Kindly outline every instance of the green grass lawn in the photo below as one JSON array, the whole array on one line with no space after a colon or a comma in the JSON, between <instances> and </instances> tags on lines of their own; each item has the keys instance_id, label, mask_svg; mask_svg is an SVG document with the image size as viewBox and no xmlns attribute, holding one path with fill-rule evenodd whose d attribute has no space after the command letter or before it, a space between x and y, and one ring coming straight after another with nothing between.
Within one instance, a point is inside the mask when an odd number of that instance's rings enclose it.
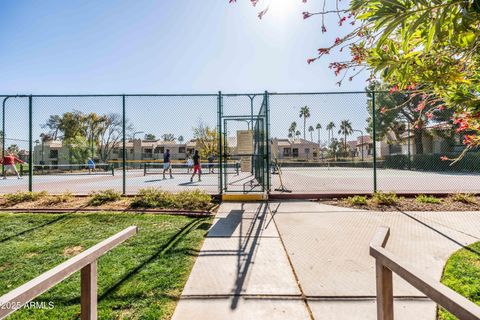
<instances>
[{"instance_id":1,"label":"green grass lawn","mask_svg":"<svg viewBox=\"0 0 480 320\"><path fill-rule=\"evenodd\" d=\"M455 291L472 301L480 305L480 241L469 246L454 253L449 259L446 264L443 276L441 282ZM452 320L457 318L450 314L441 307L439 310L439 320Z\"/></svg>"},{"instance_id":2,"label":"green grass lawn","mask_svg":"<svg viewBox=\"0 0 480 320\"><path fill-rule=\"evenodd\" d=\"M211 223L210 219L191 218L182 216L116 213L70 214L18 214L0 213L0 296L73 256L131 225L139 226L138 234L100 258L98 266L99 305L98 312L100 319L170 319L204 237ZM8 319L78 319L80 310L79 271L36 299L37 302L53 302L54 309L22 309L12 314Z\"/></svg>"}]
</instances>

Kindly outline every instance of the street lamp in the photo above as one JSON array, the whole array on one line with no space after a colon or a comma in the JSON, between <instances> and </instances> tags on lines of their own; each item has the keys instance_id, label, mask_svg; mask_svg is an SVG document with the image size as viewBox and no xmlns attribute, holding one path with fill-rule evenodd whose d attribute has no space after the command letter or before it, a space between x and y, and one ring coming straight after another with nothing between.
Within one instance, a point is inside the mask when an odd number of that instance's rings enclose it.
<instances>
[{"instance_id":1,"label":"street lamp","mask_svg":"<svg viewBox=\"0 0 480 320\"><path fill-rule=\"evenodd\" d=\"M364 142L363 137L364 137L363 132L362 130L353 129L352 131L356 132L360 132L361 136L361 160L363 163L364 159L364 149L363 151L364 146Z\"/></svg>"}]
</instances>

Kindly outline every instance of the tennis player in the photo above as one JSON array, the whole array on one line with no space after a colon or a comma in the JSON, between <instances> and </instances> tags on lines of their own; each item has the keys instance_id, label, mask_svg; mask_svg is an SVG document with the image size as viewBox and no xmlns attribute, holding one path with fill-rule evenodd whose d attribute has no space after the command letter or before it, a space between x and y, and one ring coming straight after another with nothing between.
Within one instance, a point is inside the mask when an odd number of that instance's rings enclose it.
<instances>
[{"instance_id":1,"label":"tennis player","mask_svg":"<svg viewBox=\"0 0 480 320\"><path fill-rule=\"evenodd\" d=\"M13 153L9 153L8 155L3 157L0 161L1 164L3 164L4 170L3 180L8 178L6 176L8 171L13 171L16 175L18 179L22 179L21 178L16 168L16 163L24 164L25 162L17 158Z\"/></svg>"}]
</instances>

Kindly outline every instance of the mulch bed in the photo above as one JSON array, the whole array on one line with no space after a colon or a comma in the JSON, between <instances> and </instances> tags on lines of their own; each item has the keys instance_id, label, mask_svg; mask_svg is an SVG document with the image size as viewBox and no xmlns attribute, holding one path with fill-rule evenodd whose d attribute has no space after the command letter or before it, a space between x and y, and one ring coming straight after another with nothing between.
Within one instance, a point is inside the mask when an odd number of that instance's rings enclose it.
<instances>
[{"instance_id":1,"label":"mulch bed","mask_svg":"<svg viewBox=\"0 0 480 320\"><path fill-rule=\"evenodd\" d=\"M394 206L377 205L368 201L368 205L353 205L349 203L347 199L336 199L321 201L319 202L326 204L343 207L376 211L452 211L480 211L480 198L476 196L477 202L476 204L470 204L454 201L447 197L445 198L440 198L441 203L437 204L421 203L415 200L415 198L399 198L398 204Z\"/></svg>"},{"instance_id":2,"label":"mulch bed","mask_svg":"<svg viewBox=\"0 0 480 320\"><path fill-rule=\"evenodd\" d=\"M46 211L51 210L52 212L89 211L118 211L141 212L160 212L186 214L197 214L209 215L217 209L218 205L213 204L208 208L204 210L184 210L176 209L154 208L150 208L146 209L142 208L131 208L130 206L131 198L123 198L117 201L109 202L99 206L92 206L88 204L89 198L87 197L73 197L67 201L53 204L48 202L48 195L35 201L29 201L23 202L13 205L9 205L4 198L0 197L0 211L7 211L11 210L16 212L24 210L27 212Z\"/></svg>"}]
</instances>

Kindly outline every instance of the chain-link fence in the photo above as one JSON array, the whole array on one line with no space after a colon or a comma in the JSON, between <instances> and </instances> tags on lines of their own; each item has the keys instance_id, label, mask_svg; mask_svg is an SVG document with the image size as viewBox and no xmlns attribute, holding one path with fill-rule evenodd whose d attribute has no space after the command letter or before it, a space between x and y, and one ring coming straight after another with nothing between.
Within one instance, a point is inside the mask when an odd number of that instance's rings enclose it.
<instances>
[{"instance_id":1,"label":"chain-link fence","mask_svg":"<svg viewBox=\"0 0 480 320\"><path fill-rule=\"evenodd\" d=\"M144 188L153 187L175 192L193 189L200 189L213 194L228 192L249 192L337 194L370 193L376 191L392 191L402 193L425 193L480 192L480 154L478 150L470 150L457 163L440 158L458 158L463 149L464 132L457 132L451 113L440 101L426 101L422 94L398 92L340 92L336 93L277 93L178 95L66 95L2 96L2 128L0 134L3 159L1 193L32 190L59 193L69 191L76 194L87 194L93 191L112 189L132 195ZM10 154L15 156L15 166L4 160Z\"/></svg>"}]
</instances>

